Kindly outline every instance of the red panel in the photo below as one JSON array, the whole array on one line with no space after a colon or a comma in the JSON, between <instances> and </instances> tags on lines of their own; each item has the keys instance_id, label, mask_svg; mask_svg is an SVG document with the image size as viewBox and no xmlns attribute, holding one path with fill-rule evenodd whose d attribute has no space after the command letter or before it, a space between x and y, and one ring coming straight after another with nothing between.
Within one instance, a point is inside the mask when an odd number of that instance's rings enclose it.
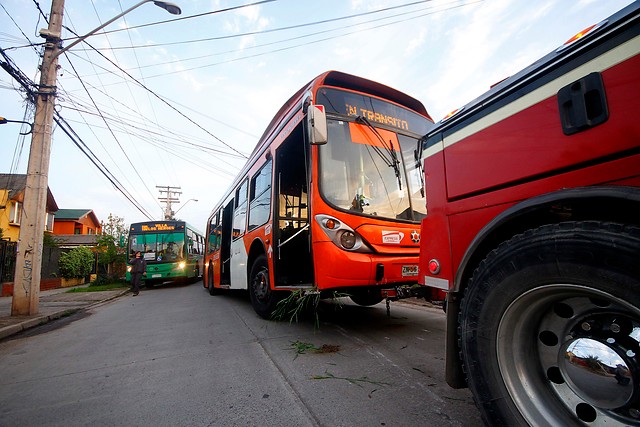
<instances>
[{"instance_id":1,"label":"red panel","mask_svg":"<svg viewBox=\"0 0 640 427\"><path fill-rule=\"evenodd\" d=\"M572 168L581 163L588 162L637 146L640 138L640 121L634 117L640 109L640 86L630 83L640 68L640 56L628 60L602 73L610 115L609 120L603 124L571 136L565 136L562 131L556 97L549 98L487 128L447 148L446 153L448 197L454 199L529 179L552 174L566 168Z\"/></svg>"}]
</instances>

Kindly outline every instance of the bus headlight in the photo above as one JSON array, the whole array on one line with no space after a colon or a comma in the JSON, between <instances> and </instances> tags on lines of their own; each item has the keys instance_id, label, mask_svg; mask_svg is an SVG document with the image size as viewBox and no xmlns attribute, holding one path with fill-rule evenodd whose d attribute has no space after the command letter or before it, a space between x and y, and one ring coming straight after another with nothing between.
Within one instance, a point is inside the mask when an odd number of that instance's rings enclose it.
<instances>
[{"instance_id":1,"label":"bus headlight","mask_svg":"<svg viewBox=\"0 0 640 427\"><path fill-rule=\"evenodd\" d=\"M184 269L186 265L187 264L183 261L179 263L178 266L179 269Z\"/></svg>"},{"instance_id":2,"label":"bus headlight","mask_svg":"<svg viewBox=\"0 0 640 427\"><path fill-rule=\"evenodd\" d=\"M350 227L339 220L329 215L320 214L315 216L316 221L321 227L326 234L332 241L335 245L342 249L353 252L358 252L369 253L373 252L358 233Z\"/></svg>"},{"instance_id":3,"label":"bus headlight","mask_svg":"<svg viewBox=\"0 0 640 427\"><path fill-rule=\"evenodd\" d=\"M356 244L357 240L355 233L350 231L345 231L340 234L340 243L345 249L352 250Z\"/></svg>"}]
</instances>

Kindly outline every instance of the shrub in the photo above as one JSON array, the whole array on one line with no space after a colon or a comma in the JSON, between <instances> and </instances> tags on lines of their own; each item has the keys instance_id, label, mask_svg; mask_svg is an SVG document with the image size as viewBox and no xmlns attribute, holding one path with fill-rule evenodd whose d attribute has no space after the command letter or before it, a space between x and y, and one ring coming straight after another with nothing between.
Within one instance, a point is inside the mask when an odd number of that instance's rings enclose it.
<instances>
[{"instance_id":1,"label":"shrub","mask_svg":"<svg viewBox=\"0 0 640 427\"><path fill-rule=\"evenodd\" d=\"M126 283L115 274L98 273L96 280L92 282L89 286L102 286L116 284L122 284Z\"/></svg>"},{"instance_id":2,"label":"shrub","mask_svg":"<svg viewBox=\"0 0 640 427\"><path fill-rule=\"evenodd\" d=\"M88 247L80 246L66 253L62 253L59 260L59 270L62 277L66 279L77 278L81 278L87 276L92 270L95 260L94 255Z\"/></svg>"}]
</instances>

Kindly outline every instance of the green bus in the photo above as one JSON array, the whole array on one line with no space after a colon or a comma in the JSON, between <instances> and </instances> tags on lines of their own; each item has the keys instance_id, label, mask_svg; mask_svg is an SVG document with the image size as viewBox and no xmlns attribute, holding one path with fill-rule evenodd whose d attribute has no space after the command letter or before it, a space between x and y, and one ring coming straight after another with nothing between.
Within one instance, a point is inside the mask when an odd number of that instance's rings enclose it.
<instances>
[{"instance_id":1,"label":"green bus","mask_svg":"<svg viewBox=\"0 0 640 427\"><path fill-rule=\"evenodd\" d=\"M145 286L149 287L169 281L178 282L196 281L201 278L204 246L204 238L202 233L183 221L166 220L134 223L130 225L127 248L128 259L134 258L136 252L140 251L147 264L146 274L143 278ZM126 280L130 282L130 266L127 266Z\"/></svg>"}]
</instances>

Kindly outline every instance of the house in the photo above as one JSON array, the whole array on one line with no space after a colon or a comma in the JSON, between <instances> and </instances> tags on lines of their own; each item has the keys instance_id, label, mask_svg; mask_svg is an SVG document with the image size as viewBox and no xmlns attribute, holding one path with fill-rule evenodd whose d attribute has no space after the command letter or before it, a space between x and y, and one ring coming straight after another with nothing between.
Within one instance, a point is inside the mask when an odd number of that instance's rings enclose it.
<instances>
[{"instance_id":1,"label":"house","mask_svg":"<svg viewBox=\"0 0 640 427\"><path fill-rule=\"evenodd\" d=\"M22 212L27 178L27 174L0 174L0 229L2 229L2 239L13 242L17 242L19 238L20 226ZM56 202L49 188L47 188L47 195L46 212L47 210L45 231L53 232L54 224L54 213L59 210Z\"/></svg>"},{"instance_id":2,"label":"house","mask_svg":"<svg viewBox=\"0 0 640 427\"><path fill-rule=\"evenodd\" d=\"M100 222L92 209L58 209L55 215L55 219L53 227L53 235L99 235L102 231Z\"/></svg>"},{"instance_id":3,"label":"house","mask_svg":"<svg viewBox=\"0 0 640 427\"><path fill-rule=\"evenodd\" d=\"M13 288L12 284L17 246L19 240L20 228L27 178L27 174L0 174L0 274L1 296L11 296ZM57 204L49 188L47 188L46 217L45 232L53 233L54 213L59 210ZM44 274L41 281L41 290L50 289L54 287L59 287L60 279L50 279L47 274L50 262L46 262L43 257L43 268ZM57 264L50 268L58 268Z\"/></svg>"}]
</instances>

